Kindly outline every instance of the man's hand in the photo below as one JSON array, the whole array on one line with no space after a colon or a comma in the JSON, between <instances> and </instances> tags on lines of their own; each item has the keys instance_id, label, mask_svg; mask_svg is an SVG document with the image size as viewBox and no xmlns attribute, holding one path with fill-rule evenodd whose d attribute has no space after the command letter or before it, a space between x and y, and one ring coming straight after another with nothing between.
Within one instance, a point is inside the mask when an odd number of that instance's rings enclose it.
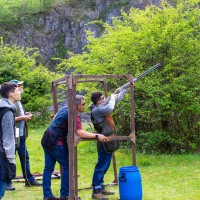
<instances>
[{"instance_id":1,"label":"man's hand","mask_svg":"<svg viewBox=\"0 0 200 200\"><path fill-rule=\"evenodd\" d=\"M30 112L25 112L25 115L30 115L32 113Z\"/></svg>"},{"instance_id":2,"label":"man's hand","mask_svg":"<svg viewBox=\"0 0 200 200\"><path fill-rule=\"evenodd\" d=\"M101 134L98 134L98 140L101 142L108 142L109 140L109 138Z\"/></svg>"},{"instance_id":3,"label":"man's hand","mask_svg":"<svg viewBox=\"0 0 200 200\"><path fill-rule=\"evenodd\" d=\"M21 116L23 121L27 121L31 120L31 115L25 115Z\"/></svg>"},{"instance_id":4,"label":"man's hand","mask_svg":"<svg viewBox=\"0 0 200 200\"><path fill-rule=\"evenodd\" d=\"M118 98L118 94L111 94L111 98L115 100Z\"/></svg>"}]
</instances>

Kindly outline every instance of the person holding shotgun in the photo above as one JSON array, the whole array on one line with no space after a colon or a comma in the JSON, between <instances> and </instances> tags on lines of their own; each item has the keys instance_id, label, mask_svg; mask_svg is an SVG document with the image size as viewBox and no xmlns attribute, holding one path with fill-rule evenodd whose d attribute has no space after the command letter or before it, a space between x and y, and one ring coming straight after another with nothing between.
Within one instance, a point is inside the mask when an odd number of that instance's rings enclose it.
<instances>
[{"instance_id":1,"label":"person holding shotgun","mask_svg":"<svg viewBox=\"0 0 200 200\"><path fill-rule=\"evenodd\" d=\"M116 103L124 98L126 93L130 90L129 89L125 89L117 94L111 94L111 97L106 100L105 99L104 95L100 92L93 92L91 95L91 99L92 103L89 108L90 108L91 112L91 119L95 129L97 133L104 135L108 137L114 137L116 133L115 124L113 120L112 115ZM99 142L97 143L98 157L98 161L95 167L92 182L93 190L92 195L92 199L105 199L103 200L109 199L104 195L113 195L114 193L115 192L108 191L105 187L104 181L104 177L108 169L109 169L112 157L112 153L118 149L119 145L118 141L114 140L112 140L106 143Z\"/></svg>"},{"instance_id":2,"label":"person holding shotgun","mask_svg":"<svg viewBox=\"0 0 200 200\"><path fill-rule=\"evenodd\" d=\"M129 82L114 90L116 91L109 97L105 99L105 98L101 92L95 92L91 94L91 99L92 103L89 107L91 111L91 120L97 133L102 134L108 137L113 137L116 133L115 124L113 120L112 115L116 103L123 99L128 91L131 83ZM103 200L109 199L104 195L111 195L115 193L107 190L106 190L104 182L104 177L110 165L112 157L112 153L118 149L119 145L117 140L112 140L106 143L99 142L97 143L98 157L98 161L95 167L92 182L93 190L92 195L92 199L105 199ZM133 83L134 83L141 78L160 66L162 66L158 63L141 74L137 77L133 79Z\"/></svg>"}]
</instances>

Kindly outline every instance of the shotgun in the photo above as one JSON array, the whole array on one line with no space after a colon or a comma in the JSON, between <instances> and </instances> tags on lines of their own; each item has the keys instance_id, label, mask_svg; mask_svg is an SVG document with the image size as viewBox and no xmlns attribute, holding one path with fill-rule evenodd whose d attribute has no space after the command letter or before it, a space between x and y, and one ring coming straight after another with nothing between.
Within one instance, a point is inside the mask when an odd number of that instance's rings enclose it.
<instances>
[{"instance_id":1,"label":"shotgun","mask_svg":"<svg viewBox=\"0 0 200 200\"><path fill-rule=\"evenodd\" d=\"M133 81L134 83L138 81L139 79L148 74L155 69L161 66L160 62L159 64L158 62L157 64L145 71L138 76L133 79ZM119 93L124 91L129 88L129 87L131 83L129 82L127 82L127 83L118 88L114 91L114 94L119 94ZM101 103L100 106L106 105L109 101L110 99L110 97L109 97L105 99L104 102Z\"/></svg>"},{"instance_id":2,"label":"shotgun","mask_svg":"<svg viewBox=\"0 0 200 200\"><path fill-rule=\"evenodd\" d=\"M157 68L161 66L161 64L159 63L154 66L150 68L146 71L140 74L140 75L133 79L133 81L134 83L138 81L138 80L152 71ZM114 94L118 94L123 91L123 90L128 88L129 87L131 83L129 82L125 84L115 90Z\"/></svg>"}]
</instances>

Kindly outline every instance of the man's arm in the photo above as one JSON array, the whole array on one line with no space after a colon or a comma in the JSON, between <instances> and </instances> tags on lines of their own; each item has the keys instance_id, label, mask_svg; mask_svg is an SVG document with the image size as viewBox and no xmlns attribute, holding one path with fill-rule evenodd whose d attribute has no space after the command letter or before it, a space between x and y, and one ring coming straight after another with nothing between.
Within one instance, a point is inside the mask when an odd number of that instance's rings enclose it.
<instances>
[{"instance_id":1,"label":"man's arm","mask_svg":"<svg viewBox=\"0 0 200 200\"><path fill-rule=\"evenodd\" d=\"M109 140L107 137L101 134L96 134L89 132L87 132L83 130L77 130L77 133L80 138L85 138L86 140L86 138L90 139L88 138L93 139L97 139L101 142L108 142Z\"/></svg>"},{"instance_id":2,"label":"man's arm","mask_svg":"<svg viewBox=\"0 0 200 200\"><path fill-rule=\"evenodd\" d=\"M110 98L108 102L102 102L102 104L100 104L99 103L98 108L96 112L100 115L102 116L102 115L104 116L108 114L112 113L116 103L117 97L118 99L118 94L111 94ZM93 114L95 115L95 111Z\"/></svg>"},{"instance_id":3,"label":"man's arm","mask_svg":"<svg viewBox=\"0 0 200 200\"><path fill-rule=\"evenodd\" d=\"M86 138L90 139L89 138L93 139L97 139L102 142L106 142L110 140L109 139L103 135L99 134L96 134L82 130L82 126L80 117L78 114L76 117L77 134L80 138Z\"/></svg>"},{"instance_id":4,"label":"man's arm","mask_svg":"<svg viewBox=\"0 0 200 200\"><path fill-rule=\"evenodd\" d=\"M31 115L25 115L16 117L15 118L16 123L18 121L27 121L31 120Z\"/></svg>"},{"instance_id":5,"label":"man's arm","mask_svg":"<svg viewBox=\"0 0 200 200\"><path fill-rule=\"evenodd\" d=\"M116 103L120 101L124 98L126 94L130 89L130 88L126 89L125 89L121 91L118 95L117 100L116 98Z\"/></svg>"},{"instance_id":6,"label":"man's arm","mask_svg":"<svg viewBox=\"0 0 200 200\"><path fill-rule=\"evenodd\" d=\"M15 117L15 121L17 122L22 121L27 121L31 120L32 115L31 114L30 112L25 112L25 114L20 116L20 113L24 113L24 110L20 101L19 100L16 104L17 112L17 117Z\"/></svg>"}]
</instances>

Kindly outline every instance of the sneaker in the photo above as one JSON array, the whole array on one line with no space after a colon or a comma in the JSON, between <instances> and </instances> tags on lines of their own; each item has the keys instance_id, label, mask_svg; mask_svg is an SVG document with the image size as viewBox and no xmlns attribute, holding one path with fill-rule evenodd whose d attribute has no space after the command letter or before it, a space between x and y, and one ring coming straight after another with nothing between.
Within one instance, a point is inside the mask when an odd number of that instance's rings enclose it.
<instances>
[{"instance_id":1,"label":"sneaker","mask_svg":"<svg viewBox=\"0 0 200 200\"><path fill-rule=\"evenodd\" d=\"M15 189L16 188L11 185L7 185L6 188L7 191L14 191Z\"/></svg>"},{"instance_id":2,"label":"sneaker","mask_svg":"<svg viewBox=\"0 0 200 200\"><path fill-rule=\"evenodd\" d=\"M92 194L92 199L106 200L109 200L109 198L108 198L101 193L95 193L97 194L93 193Z\"/></svg>"},{"instance_id":3,"label":"sneaker","mask_svg":"<svg viewBox=\"0 0 200 200\"><path fill-rule=\"evenodd\" d=\"M104 189L101 190L101 193L104 195L114 195L115 193L104 188Z\"/></svg>"},{"instance_id":4,"label":"sneaker","mask_svg":"<svg viewBox=\"0 0 200 200\"><path fill-rule=\"evenodd\" d=\"M42 186L42 183L37 182L36 180L35 180L31 182L27 181L26 180L25 184L26 187L37 186Z\"/></svg>"}]
</instances>

